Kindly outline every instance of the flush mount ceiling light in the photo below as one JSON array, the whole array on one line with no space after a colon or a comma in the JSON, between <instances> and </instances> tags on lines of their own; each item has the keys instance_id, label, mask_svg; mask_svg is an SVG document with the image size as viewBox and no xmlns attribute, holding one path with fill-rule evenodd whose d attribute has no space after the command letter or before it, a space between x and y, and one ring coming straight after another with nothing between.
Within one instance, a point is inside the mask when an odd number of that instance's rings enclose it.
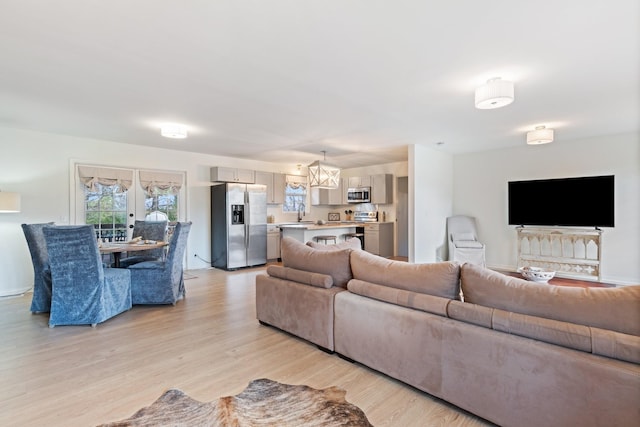
<instances>
[{"instance_id":1,"label":"flush mount ceiling light","mask_svg":"<svg viewBox=\"0 0 640 427\"><path fill-rule=\"evenodd\" d=\"M4 192L0 191L0 213L13 213L20 212L21 206L20 194L13 192Z\"/></svg>"},{"instance_id":2,"label":"flush mount ceiling light","mask_svg":"<svg viewBox=\"0 0 640 427\"><path fill-rule=\"evenodd\" d=\"M478 87L475 91L475 107L479 109L496 109L511 104L514 100L514 85L512 82L504 80L498 77L490 79L482 86Z\"/></svg>"},{"instance_id":3,"label":"flush mount ceiling light","mask_svg":"<svg viewBox=\"0 0 640 427\"><path fill-rule=\"evenodd\" d=\"M327 164L324 160L326 160L326 151L322 151L323 155L323 161L316 161L309 165L308 164L309 183L310 187L315 188L335 189L339 187L340 175L340 170L338 167Z\"/></svg>"},{"instance_id":4,"label":"flush mount ceiling light","mask_svg":"<svg viewBox=\"0 0 640 427\"><path fill-rule=\"evenodd\" d=\"M166 124L161 126L161 135L168 138L181 139L187 138L187 127L183 125L177 124Z\"/></svg>"},{"instance_id":5,"label":"flush mount ceiling light","mask_svg":"<svg viewBox=\"0 0 640 427\"><path fill-rule=\"evenodd\" d=\"M549 143L553 141L554 137L554 129L549 129L544 126L537 126L534 131L527 132L526 142L530 145L537 145Z\"/></svg>"}]
</instances>

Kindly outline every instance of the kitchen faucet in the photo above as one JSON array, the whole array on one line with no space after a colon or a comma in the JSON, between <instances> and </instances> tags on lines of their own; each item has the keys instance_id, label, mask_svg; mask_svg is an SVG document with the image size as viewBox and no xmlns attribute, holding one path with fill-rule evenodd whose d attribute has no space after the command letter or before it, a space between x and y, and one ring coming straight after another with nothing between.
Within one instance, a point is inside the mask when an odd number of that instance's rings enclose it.
<instances>
[{"instance_id":1,"label":"kitchen faucet","mask_svg":"<svg viewBox=\"0 0 640 427\"><path fill-rule=\"evenodd\" d=\"M302 222L302 218L305 214L305 205L304 203L300 203L298 206L297 218L298 222Z\"/></svg>"}]
</instances>

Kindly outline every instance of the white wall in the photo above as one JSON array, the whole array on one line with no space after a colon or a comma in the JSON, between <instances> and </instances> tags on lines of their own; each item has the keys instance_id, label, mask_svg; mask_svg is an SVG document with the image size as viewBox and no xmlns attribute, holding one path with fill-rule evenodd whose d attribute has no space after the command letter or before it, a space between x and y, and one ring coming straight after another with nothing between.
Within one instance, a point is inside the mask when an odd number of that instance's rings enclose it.
<instances>
[{"instance_id":1,"label":"white wall","mask_svg":"<svg viewBox=\"0 0 640 427\"><path fill-rule=\"evenodd\" d=\"M624 134L566 142L557 141L548 145L534 146L523 145L517 148L457 155L454 157L453 186L453 212L477 217L479 237L487 246L486 253L487 265L494 268L515 269L517 265L517 242L515 228L508 225L507 210L507 181L520 180L605 175L615 174L615 228L604 228L602 248L602 274L604 282L619 284L640 284L640 139L638 134ZM549 208L553 209L553 202L548 200Z\"/></svg>"},{"instance_id":2,"label":"white wall","mask_svg":"<svg viewBox=\"0 0 640 427\"><path fill-rule=\"evenodd\" d=\"M616 174L616 227L603 229L603 277L606 282L625 284L640 283L640 142L638 134L612 136L538 146L452 156L423 146L409 146L409 161L343 171L345 176L380 173L409 176L409 259L413 262L431 262L440 260L445 242L446 217L455 214L469 214L478 219L480 237L487 245L487 262L490 267L516 269L516 242L514 228L507 225L506 184L508 180L608 174ZM13 214L0 214L0 296L18 293L30 288L34 282L30 256L19 224L52 221L63 223L70 221L69 170L71 160L117 166L186 171L187 177L187 219L194 222L187 250L188 268L205 268L210 266L192 256L196 253L207 260L210 252L209 171L211 166L221 165L284 173L296 174L295 165L283 165L124 144L113 142L27 131L0 127L0 190L20 192L22 196L22 212ZM307 219L325 219L327 212L335 209L314 207ZM385 205L388 221L394 220L395 208ZM295 220L295 214L280 214L278 220ZM269 212L281 212L281 207L270 207Z\"/></svg>"},{"instance_id":3,"label":"white wall","mask_svg":"<svg viewBox=\"0 0 640 427\"><path fill-rule=\"evenodd\" d=\"M425 262L434 262L443 260L446 253L446 218L452 214L453 194L452 178L453 174L453 157L454 156L419 145L409 146L409 261L418 263Z\"/></svg>"},{"instance_id":4,"label":"white wall","mask_svg":"<svg viewBox=\"0 0 640 427\"><path fill-rule=\"evenodd\" d=\"M0 295L9 295L25 291L33 285L33 271L29 253L20 224L54 221L59 224L68 223L70 216L70 164L73 159L82 162L128 167L185 171L187 178L187 206L186 219L193 222L187 249L187 268L207 268L208 264L193 257L195 253L208 260L210 252L210 203L209 186L210 167L218 165L285 173L294 173L287 166L194 153L137 146L119 143L5 128L0 127L0 190L21 193L22 208L20 213L0 214Z\"/></svg>"}]
</instances>

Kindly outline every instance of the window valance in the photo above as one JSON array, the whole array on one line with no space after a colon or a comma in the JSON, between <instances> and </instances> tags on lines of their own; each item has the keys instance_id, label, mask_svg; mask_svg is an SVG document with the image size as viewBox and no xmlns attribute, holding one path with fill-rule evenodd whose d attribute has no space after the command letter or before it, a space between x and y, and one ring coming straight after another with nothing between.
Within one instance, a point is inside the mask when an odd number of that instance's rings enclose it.
<instances>
[{"instance_id":1,"label":"window valance","mask_svg":"<svg viewBox=\"0 0 640 427\"><path fill-rule=\"evenodd\" d=\"M78 170L79 178L86 188L94 192L98 191L96 184L107 186L119 185L116 192L125 192L131 187L133 180L133 171L125 169L107 168L103 167L79 165Z\"/></svg>"},{"instance_id":2,"label":"window valance","mask_svg":"<svg viewBox=\"0 0 640 427\"><path fill-rule=\"evenodd\" d=\"M141 186L149 196L154 195L157 190L166 190L173 195L177 195L182 187L183 183L183 174L176 172L146 171L141 170L139 173L139 178Z\"/></svg>"},{"instance_id":3,"label":"window valance","mask_svg":"<svg viewBox=\"0 0 640 427\"><path fill-rule=\"evenodd\" d=\"M302 188L306 188L307 186L307 177L305 176L291 175L286 175L286 182L289 187L293 189Z\"/></svg>"}]
</instances>

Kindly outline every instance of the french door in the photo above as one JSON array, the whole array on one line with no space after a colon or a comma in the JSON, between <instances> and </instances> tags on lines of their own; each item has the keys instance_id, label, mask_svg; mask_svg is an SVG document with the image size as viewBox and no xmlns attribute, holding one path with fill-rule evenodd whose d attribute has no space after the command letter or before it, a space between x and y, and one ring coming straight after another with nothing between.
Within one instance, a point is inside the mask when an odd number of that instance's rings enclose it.
<instances>
[{"instance_id":1,"label":"french door","mask_svg":"<svg viewBox=\"0 0 640 427\"><path fill-rule=\"evenodd\" d=\"M136 219L159 220L167 219L172 230L171 224L183 220L185 208L184 186L164 188L160 181L157 187L144 180L147 189L143 189L140 183L140 170L136 169L82 164L76 163L71 168L73 173L71 199L72 224L89 224L94 226L97 238L103 241L126 241L131 239L133 226ZM170 176L174 179L180 178L184 183L184 172L153 172L143 171L142 175L151 173L154 177Z\"/></svg>"}]
</instances>

